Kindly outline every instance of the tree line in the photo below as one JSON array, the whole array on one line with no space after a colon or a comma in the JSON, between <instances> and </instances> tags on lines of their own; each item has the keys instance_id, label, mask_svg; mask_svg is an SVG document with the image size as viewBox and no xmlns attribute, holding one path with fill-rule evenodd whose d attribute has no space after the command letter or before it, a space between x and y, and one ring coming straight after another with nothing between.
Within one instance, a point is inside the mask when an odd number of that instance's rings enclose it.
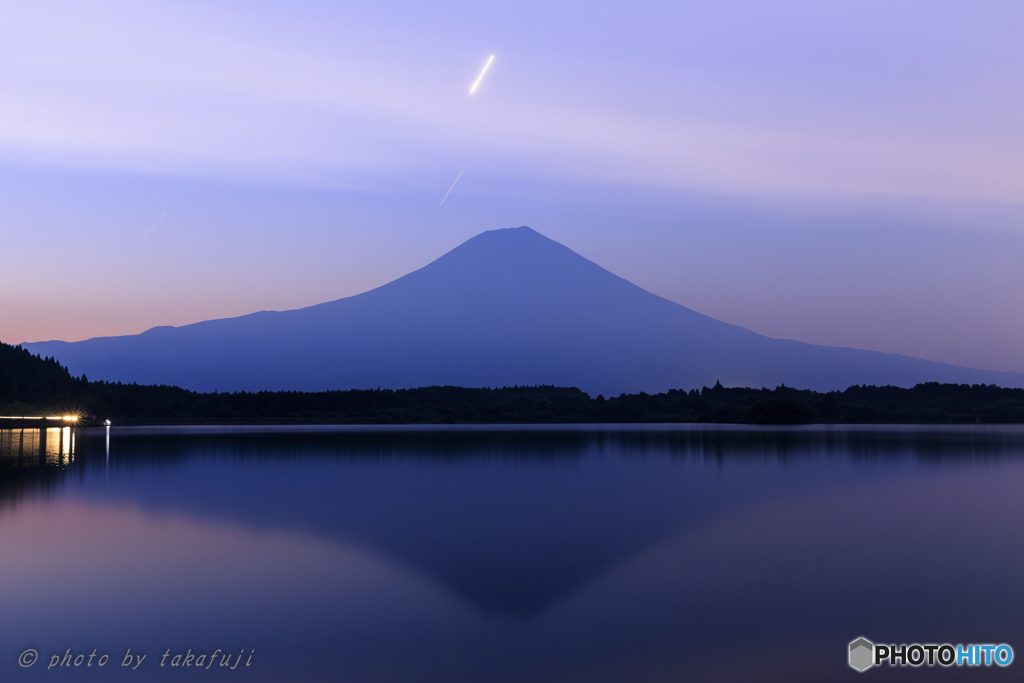
<instances>
[{"instance_id":1,"label":"tree line","mask_svg":"<svg viewBox=\"0 0 1024 683\"><path fill-rule=\"evenodd\" d=\"M253 423L267 422L381 424L675 423L808 424L907 424L1024 423L1024 389L1009 389L990 385L920 384L912 388L860 385L825 393L780 386L774 389L726 388L719 383L698 389L592 398L579 389L550 386L518 386L489 389L437 386L409 389L358 389L316 392L279 391L200 393L175 387L90 381L86 376L74 377L55 359L36 356L22 348L0 343L0 413L7 415L76 413L122 423Z\"/></svg>"}]
</instances>

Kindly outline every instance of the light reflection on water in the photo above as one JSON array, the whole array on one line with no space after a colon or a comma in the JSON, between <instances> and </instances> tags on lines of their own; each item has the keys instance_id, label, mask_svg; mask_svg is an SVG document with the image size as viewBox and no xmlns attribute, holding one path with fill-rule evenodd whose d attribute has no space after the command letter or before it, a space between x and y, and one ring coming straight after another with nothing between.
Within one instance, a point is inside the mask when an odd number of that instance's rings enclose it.
<instances>
[{"instance_id":1,"label":"light reflection on water","mask_svg":"<svg viewBox=\"0 0 1024 683\"><path fill-rule=\"evenodd\" d=\"M27 680L40 673L16 665L17 653L32 646L46 659L55 651L99 648L120 661L128 647L151 658L132 674L133 680L187 679L157 663L164 650L257 652L245 672L206 671L203 676L251 680L466 681L827 680L848 674L844 647L860 634L877 641L1007 642L1024 653L1021 575L1024 565L1024 431L1018 428L737 428L715 427L485 428L184 428L89 430L33 437L28 430L0 432L0 577L19 590L0 593L0 679ZM106 681L112 672L76 670L62 676ZM872 675L928 675L922 671L871 671ZM951 679L978 672L943 671Z\"/></svg>"},{"instance_id":2,"label":"light reflection on water","mask_svg":"<svg viewBox=\"0 0 1024 683\"><path fill-rule=\"evenodd\" d=\"M70 427L55 428L0 429L0 470L9 469L28 469L40 467L63 467L74 461L76 430Z\"/></svg>"}]
</instances>

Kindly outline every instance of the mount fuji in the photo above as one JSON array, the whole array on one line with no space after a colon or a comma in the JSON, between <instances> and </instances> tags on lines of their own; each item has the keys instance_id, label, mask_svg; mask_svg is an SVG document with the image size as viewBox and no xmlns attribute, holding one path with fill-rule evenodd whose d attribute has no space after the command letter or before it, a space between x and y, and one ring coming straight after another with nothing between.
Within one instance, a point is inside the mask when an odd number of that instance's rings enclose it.
<instances>
[{"instance_id":1,"label":"mount fuji","mask_svg":"<svg viewBox=\"0 0 1024 683\"><path fill-rule=\"evenodd\" d=\"M1024 373L977 370L893 354L773 339L708 317L644 290L527 227L483 232L419 270L365 293L297 310L258 313L176 327L156 327L138 335L96 338L74 343L53 341L24 344L31 352L56 358L74 374L112 381L175 385L198 391L319 390L453 385L470 387L543 384L578 387L592 395L666 391L671 388L692 389L720 381L727 386L774 387L781 384L822 391L843 389L854 384L910 386L921 382L994 383L1006 387L1024 387Z\"/></svg>"}]
</instances>

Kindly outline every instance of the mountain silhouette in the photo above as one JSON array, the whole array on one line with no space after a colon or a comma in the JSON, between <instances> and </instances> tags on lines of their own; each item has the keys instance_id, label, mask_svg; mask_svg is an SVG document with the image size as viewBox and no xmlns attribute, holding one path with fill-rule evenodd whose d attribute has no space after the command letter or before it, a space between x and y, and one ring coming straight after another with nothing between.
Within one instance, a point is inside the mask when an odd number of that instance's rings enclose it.
<instances>
[{"instance_id":1,"label":"mountain silhouette","mask_svg":"<svg viewBox=\"0 0 1024 683\"><path fill-rule=\"evenodd\" d=\"M720 381L727 386L775 387L779 384L822 391L840 389L856 384L911 386L922 382L993 383L1009 387L1024 387L1024 373L976 370L898 355L774 339L716 320L644 290L527 227L483 232L426 266L379 288L351 297L292 311L270 311L176 327L156 327L138 335L89 339L73 343L54 341L25 344L31 352L57 358L75 374L86 373L91 379L173 385L201 391L402 388L436 385L491 386L549 384L578 387L592 395L666 391L671 388L697 388Z\"/></svg>"}]
</instances>

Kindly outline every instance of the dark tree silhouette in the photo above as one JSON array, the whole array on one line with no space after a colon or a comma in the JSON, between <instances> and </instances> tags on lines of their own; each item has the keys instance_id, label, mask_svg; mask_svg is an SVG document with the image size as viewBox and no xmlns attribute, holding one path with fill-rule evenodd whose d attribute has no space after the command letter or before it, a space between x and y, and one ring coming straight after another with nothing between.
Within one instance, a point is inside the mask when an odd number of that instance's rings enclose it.
<instances>
[{"instance_id":1,"label":"dark tree silhouette","mask_svg":"<svg viewBox=\"0 0 1024 683\"><path fill-rule=\"evenodd\" d=\"M113 383L74 377L53 358L40 358L23 349L0 343L0 410L3 414L78 413L122 422L235 423L269 422L379 424L428 423L744 423L748 424L873 423L961 424L966 423L1024 423L1024 389L1006 389L991 385L920 384L910 389L855 385L842 392L821 393L780 386L774 389L726 388L719 382L710 388L671 391L655 395L641 394L591 398L579 389L550 386L516 386L490 389L435 386L402 390L378 389L313 392L272 392L198 393L176 387Z\"/></svg>"}]
</instances>

